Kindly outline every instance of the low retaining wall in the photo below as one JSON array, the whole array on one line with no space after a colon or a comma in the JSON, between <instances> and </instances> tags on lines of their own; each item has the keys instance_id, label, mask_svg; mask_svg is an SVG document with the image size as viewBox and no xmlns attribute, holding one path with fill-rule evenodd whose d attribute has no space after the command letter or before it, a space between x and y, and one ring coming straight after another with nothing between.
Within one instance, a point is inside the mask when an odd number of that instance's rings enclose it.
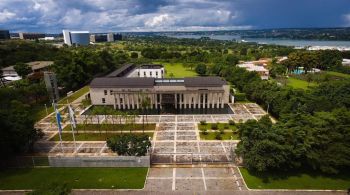
<instances>
[{"instance_id":1,"label":"low retaining wall","mask_svg":"<svg viewBox=\"0 0 350 195\"><path fill-rule=\"evenodd\" d=\"M49 161L49 165L52 167L150 167L150 156L143 156L139 157L133 156L93 156L84 157L76 156L78 157L56 156L50 156L49 158L48 156Z\"/></svg>"}]
</instances>

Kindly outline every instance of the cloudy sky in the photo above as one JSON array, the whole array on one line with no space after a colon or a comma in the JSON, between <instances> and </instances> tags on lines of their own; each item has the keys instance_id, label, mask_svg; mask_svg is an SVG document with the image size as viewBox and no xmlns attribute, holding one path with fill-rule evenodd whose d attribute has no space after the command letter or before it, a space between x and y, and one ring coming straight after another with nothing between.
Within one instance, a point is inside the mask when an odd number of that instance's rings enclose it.
<instances>
[{"instance_id":1,"label":"cloudy sky","mask_svg":"<svg viewBox=\"0 0 350 195\"><path fill-rule=\"evenodd\" d=\"M277 28L302 27L350 27L350 0L0 0L0 28L12 30L10 31L50 32L54 33L59 32L63 29L82 30L90 30L91 32L124 31L142 31L193 30L248 29Z\"/></svg>"}]
</instances>

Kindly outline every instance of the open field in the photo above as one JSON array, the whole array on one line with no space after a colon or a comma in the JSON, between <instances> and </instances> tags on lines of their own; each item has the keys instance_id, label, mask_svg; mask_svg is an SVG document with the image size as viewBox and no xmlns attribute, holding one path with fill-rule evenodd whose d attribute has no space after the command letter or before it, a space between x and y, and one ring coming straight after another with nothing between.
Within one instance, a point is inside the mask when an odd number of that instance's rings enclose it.
<instances>
[{"instance_id":1,"label":"open field","mask_svg":"<svg viewBox=\"0 0 350 195\"><path fill-rule=\"evenodd\" d=\"M238 134L234 134L231 132L224 132L224 134L221 134L221 138L223 138L220 140L239 140L239 138ZM216 137L217 133L220 133L218 132L206 132L209 134L205 135L202 133L200 133L200 139L203 140L217 140Z\"/></svg>"},{"instance_id":2,"label":"open field","mask_svg":"<svg viewBox=\"0 0 350 195\"><path fill-rule=\"evenodd\" d=\"M89 92L89 86L84 86L84 87L80 89L75 92L70 96L69 97L65 97L58 101L58 104L66 104L68 99L69 104L70 103L77 99L86 93ZM44 105L41 105L39 110L39 108L38 107L36 114L35 112L35 117L38 121L46 116L46 111ZM47 106L48 112L49 114L53 112L54 111L52 105L50 104L48 105ZM60 107L59 105L58 107Z\"/></svg>"},{"instance_id":3,"label":"open field","mask_svg":"<svg viewBox=\"0 0 350 195\"><path fill-rule=\"evenodd\" d=\"M128 131L139 130L139 131L143 130L143 125L141 124L98 124L87 124L85 125L81 124L77 124L76 129L78 131L85 131L83 130L90 131L100 131L98 130L105 131ZM144 124L144 130L155 130L156 125L154 124ZM71 131L71 127L72 126L68 125L62 130L65 131Z\"/></svg>"},{"instance_id":4,"label":"open field","mask_svg":"<svg viewBox=\"0 0 350 195\"><path fill-rule=\"evenodd\" d=\"M248 187L251 189L318 189L341 190L345 190L349 188L350 184L350 171L341 172L335 175L327 175L321 174L314 172L308 171L301 172L303 171L283 172L278 174L274 174L269 172L261 176L251 174L248 170L244 168L240 168L240 170Z\"/></svg>"},{"instance_id":5,"label":"open field","mask_svg":"<svg viewBox=\"0 0 350 195\"><path fill-rule=\"evenodd\" d=\"M105 141L109 138L118 135L120 135L120 133L109 133L101 132L101 134L99 133L78 133L80 134L75 133L75 137L76 141ZM62 133L62 140L65 141L73 141L73 138L72 133ZM59 141L59 135L57 134L52 138L51 137L50 141ZM146 134L150 137L153 137L153 133L144 133ZM138 135L142 135L142 133L135 133Z\"/></svg>"},{"instance_id":6,"label":"open field","mask_svg":"<svg viewBox=\"0 0 350 195\"><path fill-rule=\"evenodd\" d=\"M308 83L309 82L298 79L290 77L289 77L287 81L287 85L297 89L307 89L308 87L317 86L317 84L312 82Z\"/></svg>"},{"instance_id":7,"label":"open field","mask_svg":"<svg viewBox=\"0 0 350 195\"><path fill-rule=\"evenodd\" d=\"M338 77L346 78L350 78L350 74L346 74L337 72L329 71L325 71L327 74Z\"/></svg>"},{"instance_id":8,"label":"open field","mask_svg":"<svg viewBox=\"0 0 350 195\"><path fill-rule=\"evenodd\" d=\"M165 66L165 70L166 74L165 77L167 78L171 78L171 73L172 73L174 78L192 77L198 76L196 75L198 74L194 71L194 67L193 70L189 70L191 69L189 68L184 67L182 63L169 63L159 62Z\"/></svg>"},{"instance_id":9,"label":"open field","mask_svg":"<svg viewBox=\"0 0 350 195\"><path fill-rule=\"evenodd\" d=\"M139 189L143 188L147 172L147 168L24 168L20 169L11 169L0 171L0 189L14 190L17 189L35 189L43 185L48 185L54 182L62 183L66 182L68 186L74 189Z\"/></svg>"}]
</instances>

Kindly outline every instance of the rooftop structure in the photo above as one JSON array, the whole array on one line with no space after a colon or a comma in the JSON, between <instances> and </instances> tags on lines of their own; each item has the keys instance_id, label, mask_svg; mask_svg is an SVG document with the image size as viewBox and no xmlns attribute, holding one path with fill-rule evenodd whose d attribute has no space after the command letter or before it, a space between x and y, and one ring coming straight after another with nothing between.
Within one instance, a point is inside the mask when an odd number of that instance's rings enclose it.
<instances>
[{"instance_id":1,"label":"rooftop structure","mask_svg":"<svg viewBox=\"0 0 350 195\"><path fill-rule=\"evenodd\" d=\"M30 66L33 72L39 72L44 71L50 66L53 64L53 61L32 61L34 62L25 63L28 64ZM18 78L14 80L18 80L21 79L17 73L14 68L14 65L8 67L2 68L3 76L6 80L13 80L14 78Z\"/></svg>"},{"instance_id":2,"label":"rooftop structure","mask_svg":"<svg viewBox=\"0 0 350 195\"><path fill-rule=\"evenodd\" d=\"M131 64L127 64L107 75L107 77L146 77L159 78L163 78L164 76L164 69L163 65L157 64L146 64L135 66L137 65Z\"/></svg>"},{"instance_id":3,"label":"rooftop structure","mask_svg":"<svg viewBox=\"0 0 350 195\"><path fill-rule=\"evenodd\" d=\"M261 79L266 80L269 78L269 70L267 69L262 65L257 65L253 63L249 62L246 62L242 64L238 64L237 66L245 69L248 71L252 71L256 72L260 75Z\"/></svg>"},{"instance_id":4,"label":"rooftop structure","mask_svg":"<svg viewBox=\"0 0 350 195\"><path fill-rule=\"evenodd\" d=\"M74 45L78 46L83 45L89 45L90 41L90 35L89 31L75 31L63 30L64 43L70 46Z\"/></svg>"}]
</instances>

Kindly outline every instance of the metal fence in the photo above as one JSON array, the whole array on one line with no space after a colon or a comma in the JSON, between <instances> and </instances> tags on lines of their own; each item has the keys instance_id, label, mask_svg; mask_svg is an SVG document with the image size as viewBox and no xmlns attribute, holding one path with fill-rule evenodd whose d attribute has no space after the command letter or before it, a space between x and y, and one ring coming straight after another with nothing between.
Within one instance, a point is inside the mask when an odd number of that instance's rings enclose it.
<instances>
[{"instance_id":1,"label":"metal fence","mask_svg":"<svg viewBox=\"0 0 350 195\"><path fill-rule=\"evenodd\" d=\"M231 163L233 162L230 154L225 154L193 153L154 153L152 154L151 155L151 164L226 164Z\"/></svg>"}]
</instances>

